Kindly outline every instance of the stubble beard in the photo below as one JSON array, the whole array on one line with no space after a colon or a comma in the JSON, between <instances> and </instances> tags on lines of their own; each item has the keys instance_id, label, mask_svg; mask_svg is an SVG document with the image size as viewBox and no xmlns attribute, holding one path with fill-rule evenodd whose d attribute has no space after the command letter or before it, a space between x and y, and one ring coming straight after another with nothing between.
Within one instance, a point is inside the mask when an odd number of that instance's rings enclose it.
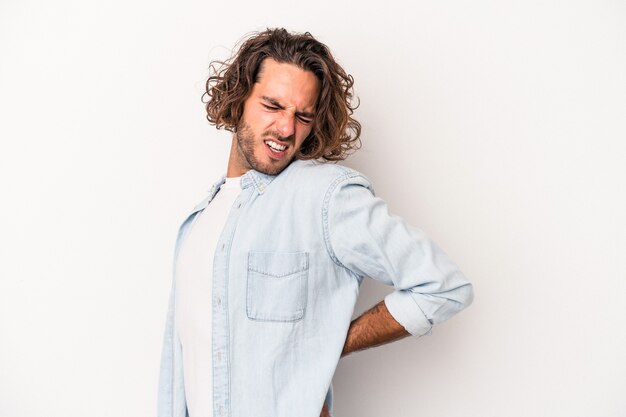
<instances>
[{"instance_id":1,"label":"stubble beard","mask_svg":"<svg viewBox=\"0 0 626 417\"><path fill-rule=\"evenodd\" d=\"M276 175L283 171L295 158L295 156L285 162L277 162L276 164L264 163L260 162L256 157L254 153L255 145L257 141L249 125L242 121L241 121L237 127L235 135L236 135L238 151L242 164L248 169L253 169L256 171L269 175ZM280 138L281 141L286 139Z\"/></svg>"}]
</instances>

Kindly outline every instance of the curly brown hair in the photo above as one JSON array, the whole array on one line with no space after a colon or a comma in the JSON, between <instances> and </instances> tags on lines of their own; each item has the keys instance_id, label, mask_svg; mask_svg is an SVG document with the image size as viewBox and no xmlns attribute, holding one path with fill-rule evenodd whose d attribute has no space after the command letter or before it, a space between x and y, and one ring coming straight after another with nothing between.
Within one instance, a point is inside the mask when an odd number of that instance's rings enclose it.
<instances>
[{"instance_id":1,"label":"curly brown hair","mask_svg":"<svg viewBox=\"0 0 626 417\"><path fill-rule=\"evenodd\" d=\"M345 159L350 153L360 147L361 124L351 116L359 104L352 105L354 80L335 60L328 47L315 39L309 32L301 33L290 33L284 28L269 29L254 33L244 40L236 53L226 61L213 61L210 65L210 75L206 83L206 90L202 97L206 107L208 121L219 129L235 132L243 113L244 102L248 97L255 82L257 82L262 62L268 57L278 62L293 64L304 70L310 71L318 78L321 86L316 108L316 114L312 130L296 154L296 159L323 159L327 161L337 161Z\"/></svg>"}]
</instances>

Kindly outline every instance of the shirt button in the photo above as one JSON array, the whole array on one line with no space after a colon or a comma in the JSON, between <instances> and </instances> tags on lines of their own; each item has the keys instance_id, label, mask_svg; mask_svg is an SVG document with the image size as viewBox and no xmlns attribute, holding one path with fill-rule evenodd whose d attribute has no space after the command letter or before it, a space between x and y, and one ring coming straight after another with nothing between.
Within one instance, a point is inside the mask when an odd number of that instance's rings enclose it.
<instances>
[{"instance_id":1,"label":"shirt button","mask_svg":"<svg viewBox=\"0 0 626 417\"><path fill-rule=\"evenodd\" d=\"M217 356L217 357L218 362L222 362L221 361L222 356L220 351L218 351Z\"/></svg>"},{"instance_id":2,"label":"shirt button","mask_svg":"<svg viewBox=\"0 0 626 417\"><path fill-rule=\"evenodd\" d=\"M222 303L220 296L219 298L218 296L217 301L218 306L222 307L221 306L221 301Z\"/></svg>"},{"instance_id":3,"label":"shirt button","mask_svg":"<svg viewBox=\"0 0 626 417\"><path fill-rule=\"evenodd\" d=\"M225 247L225 246L224 242L221 247L222 252L223 251Z\"/></svg>"}]
</instances>

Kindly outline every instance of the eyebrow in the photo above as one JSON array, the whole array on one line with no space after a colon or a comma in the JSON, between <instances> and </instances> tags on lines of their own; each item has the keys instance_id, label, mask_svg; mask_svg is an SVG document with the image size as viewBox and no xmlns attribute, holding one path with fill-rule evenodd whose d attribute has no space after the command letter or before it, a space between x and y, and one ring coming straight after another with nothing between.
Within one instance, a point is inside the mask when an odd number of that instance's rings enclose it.
<instances>
[{"instance_id":1,"label":"eyebrow","mask_svg":"<svg viewBox=\"0 0 626 417\"><path fill-rule=\"evenodd\" d=\"M261 96L263 100L280 109L283 110L286 108L276 100L270 97L265 96ZM298 116L309 118L314 118L314 113L308 112L297 111L294 113Z\"/></svg>"}]
</instances>

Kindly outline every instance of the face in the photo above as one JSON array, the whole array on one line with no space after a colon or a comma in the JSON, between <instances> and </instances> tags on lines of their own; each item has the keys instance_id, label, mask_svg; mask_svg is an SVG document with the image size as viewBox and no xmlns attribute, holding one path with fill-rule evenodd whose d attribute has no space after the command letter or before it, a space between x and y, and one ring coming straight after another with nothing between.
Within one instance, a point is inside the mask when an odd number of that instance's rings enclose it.
<instances>
[{"instance_id":1,"label":"face","mask_svg":"<svg viewBox=\"0 0 626 417\"><path fill-rule=\"evenodd\" d=\"M258 79L244 103L243 114L234 134L227 173L229 177L239 176L251 169L267 174L274 175L279 173L293 161L296 153L311 131L315 116L315 109L319 91L319 81L312 72L303 70L292 64L280 63L268 58L263 61Z\"/></svg>"}]
</instances>

